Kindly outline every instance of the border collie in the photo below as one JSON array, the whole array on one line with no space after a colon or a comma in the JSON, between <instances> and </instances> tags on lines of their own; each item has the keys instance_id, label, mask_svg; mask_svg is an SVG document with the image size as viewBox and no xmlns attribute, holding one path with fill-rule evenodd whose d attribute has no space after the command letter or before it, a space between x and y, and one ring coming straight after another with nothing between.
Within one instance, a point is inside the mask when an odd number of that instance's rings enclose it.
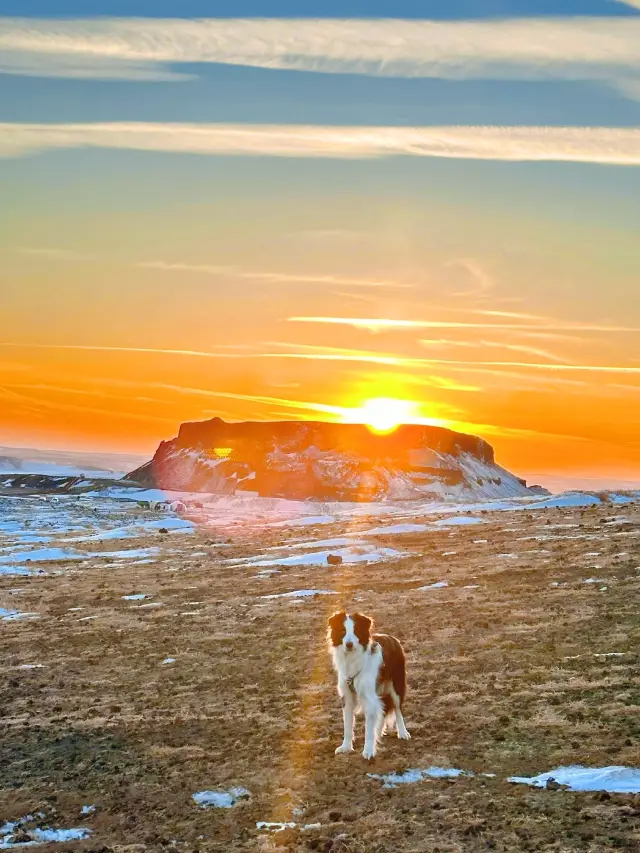
<instances>
[{"instance_id":1,"label":"border collie","mask_svg":"<svg viewBox=\"0 0 640 853\"><path fill-rule=\"evenodd\" d=\"M335 750L336 754L353 752L354 720L356 712L363 710L365 717L365 743L362 755L367 761L375 756L378 742L388 726L391 731L395 720L399 739L409 739L410 735L406 728L402 712L402 706L406 691L406 662L403 648L396 638L385 634L373 634L373 620L363 614L340 611L331 616L328 621L328 639L329 649L338 679L338 692L342 699L344 724L344 739L342 745Z\"/></svg>"}]
</instances>

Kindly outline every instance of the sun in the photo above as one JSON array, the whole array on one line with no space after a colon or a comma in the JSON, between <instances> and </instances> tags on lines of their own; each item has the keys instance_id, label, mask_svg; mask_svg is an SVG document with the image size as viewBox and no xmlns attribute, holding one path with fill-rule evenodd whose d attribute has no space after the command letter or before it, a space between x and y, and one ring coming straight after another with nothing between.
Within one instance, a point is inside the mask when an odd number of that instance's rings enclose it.
<instances>
[{"instance_id":1,"label":"sun","mask_svg":"<svg viewBox=\"0 0 640 853\"><path fill-rule=\"evenodd\" d=\"M390 398L374 398L364 402L358 411L361 421L367 425L374 433L388 433L393 431L401 424L415 421L415 404L409 401Z\"/></svg>"}]
</instances>

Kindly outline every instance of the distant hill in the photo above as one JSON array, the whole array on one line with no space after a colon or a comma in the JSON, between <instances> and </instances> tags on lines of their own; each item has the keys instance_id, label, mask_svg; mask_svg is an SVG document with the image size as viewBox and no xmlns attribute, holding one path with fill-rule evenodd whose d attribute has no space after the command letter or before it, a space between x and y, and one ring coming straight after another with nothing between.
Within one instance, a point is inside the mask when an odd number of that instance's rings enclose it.
<instances>
[{"instance_id":1,"label":"distant hill","mask_svg":"<svg viewBox=\"0 0 640 853\"><path fill-rule=\"evenodd\" d=\"M182 424L177 437L160 444L152 460L130 472L128 478L146 487L212 493L245 494L296 499L367 501L377 500L446 499L527 497L547 491L538 487L528 488L526 482L495 463L494 448L481 438L438 427L422 425L403 425L387 435L375 434L364 425L300 421L227 423L219 417L208 421Z\"/></svg>"},{"instance_id":2,"label":"distant hill","mask_svg":"<svg viewBox=\"0 0 640 853\"><path fill-rule=\"evenodd\" d=\"M122 476L133 467L138 466L144 462L144 457L132 454L125 454L94 452L46 450L31 448L19 448L0 445L0 474L40 474L52 476L78 476L85 474L95 477L117 478Z\"/></svg>"}]
</instances>

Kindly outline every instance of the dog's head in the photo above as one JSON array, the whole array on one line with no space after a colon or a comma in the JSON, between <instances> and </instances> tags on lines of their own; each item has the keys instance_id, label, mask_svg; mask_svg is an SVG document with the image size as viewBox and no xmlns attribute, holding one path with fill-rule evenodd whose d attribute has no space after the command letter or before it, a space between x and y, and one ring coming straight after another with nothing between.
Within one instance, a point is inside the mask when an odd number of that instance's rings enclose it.
<instances>
[{"instance_id":1,"label":"dog's head","mask_svg":"<svg viewBox=\"0 0 640 853\"><path fill-rule=\"evenodd\" d=\"M345 611L341 611L332 615L328 621L328 636L330 645L336 648L340 648L347 653L366 649L371 640L373 628L373 619L359 613L350 614Z\"/></svg>"}]
</instances>

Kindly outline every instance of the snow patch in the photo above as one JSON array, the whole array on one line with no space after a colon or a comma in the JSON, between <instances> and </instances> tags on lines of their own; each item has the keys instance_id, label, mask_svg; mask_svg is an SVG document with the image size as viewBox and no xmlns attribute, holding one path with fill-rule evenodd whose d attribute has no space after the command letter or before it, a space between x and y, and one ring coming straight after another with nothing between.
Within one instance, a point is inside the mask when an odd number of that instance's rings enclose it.
<instances>
[{"instance_id":1,"label":"snow patch","mask_svg":"<svg viewBox=\"0 0 640 853\"><path fill-rule=\"evenodd\" d=\"M221 808L231 808L240 801L250 798L250 793L245 787L234 787L226 791L221 791L207 790L195 793L192 797L196 804L202 808L212 807Z\"/></svg>"},{"instance_id":2,"label":"snow patch","mask_svg":"<svg viewBox=\"0 0 640 853\"><path fill-rule=\"evenodd\" d=\"M419 591L423 591L435 589L445 588L449 586L448 581L440 581L429 585L423 586L416 589Z\"/></svg>"},{"instance_id":3,"label":"snow patch","mask_svg":"<svg viewBox=\"0 0 640 853\"><path fill-rule=\"evenodd\" d=\"M29 612L22 612L14 610L8 610L0 607L0 620L5 621L14 621L25 618L37 618L40 614Z\"/></svg>"},{"instance_id":4,"label":"snow patch","mask_svg":"<svg viewBox=\"0 0 640 853\"><path fill-rule=\"evenodd\" d=\"M34 816L27 815L18 821L6 823L0 827L0 849L11 849L15 847L33 846L41 844L69 842L88 838L92 833L91 829L83 828L60 829L42 828L24 829L22 825L35 820ZM14 841L17 830L22 837L23 832L29 837L30 841Z\"/></svg>"},{"instance_id":5,"label":"snow patch","mask_svg":"<svg viewBox=\"0 0 640 853\"><path fill-rule=\"evenodd\" d=\"M4 564L8 563L23 562L42 562L64 560L75 560L82 559L83 555L79 554L75 552L58 548L49 548L20 552L14 552L9 556L0 557L0 563Z\"/></svg>"},{"instance_id":6,"label":"snow patch","mask_svg":"<svg viewBox=\"0 0 640 853\"><path fill-rule=\"evenodd\" d=\"M373 529L362 531L362 535L368 536L381 535L403 534L423 532L430 529L430 525L424 524L405 523L403 524L398 524L373 528Z\"/></svg>"},{"instance_id":7,"label":"snow patch","mask_svg":"<svg viewBox=\"0 0 640 853\"><path fill-rule=\"evenodd\" d=\"M470 516L455 516L453 517L440 519L434 522L433 521L433 526L445 527L454 526L460 526L481 524L485 523L484 520Z\"/></svg>"},{"instance_id":8,"label":"snow patch","mask_svg":"<svg viewBox=\"0 0 640 853\"><path fill-rule=\"evenodd\" d=\"M403 784L411 784L419 782L427 778L435 779L450 778L454 778L462 776L475 776L472 772L451 768L443 768L434 766L424 769L410 769L400 774L393 772L386 774L377 774L367 773L368 777L379 780L383 782L383 788L393 788Z\"/></svg>"},{"instance_id":9,"label":"snow patch","mask_svg":"<svg viewBox=\"0 0 640 853\"><path fill-rule=\"evenodd\" d=\"M547 783L551 779L561 785L567 785L571 791L604 791L612 793L640 793L640 769L621 766L613 766L602 768L589 768L579 765L563 767L534 777L510 777L507 781L538 787L545 787Z\"/></svg>"},{"instance_id":10,"label":"snow patch","mask_svg":"<svg viewBox=\"0 0 640 853\"><path fill-rule=\"evenodd\" d=\"M313 597L319 595L337 595L338 593L334 591L324 590L302 589L284 593L259 596L263 599L296 598L300 598Z\"/></svg>"},{"instance_id":11,"label":"snow patch","mask_svg":"<svg viewBox=\"0 0 640 853\"><path fill-rule=\"evenodd\" d=\"M342 563L374 563L389 559L405 556L403 552L388 548L375 548L371 546L364 546L339 549L334 551L322 551L275 558L269 560L255 559L248 561L243 561L243 564L262 567L273 566L291 566L304 565L313 566L326 565L328 556L333 555L342 557Z\"/></svg>"}]
</instances>

